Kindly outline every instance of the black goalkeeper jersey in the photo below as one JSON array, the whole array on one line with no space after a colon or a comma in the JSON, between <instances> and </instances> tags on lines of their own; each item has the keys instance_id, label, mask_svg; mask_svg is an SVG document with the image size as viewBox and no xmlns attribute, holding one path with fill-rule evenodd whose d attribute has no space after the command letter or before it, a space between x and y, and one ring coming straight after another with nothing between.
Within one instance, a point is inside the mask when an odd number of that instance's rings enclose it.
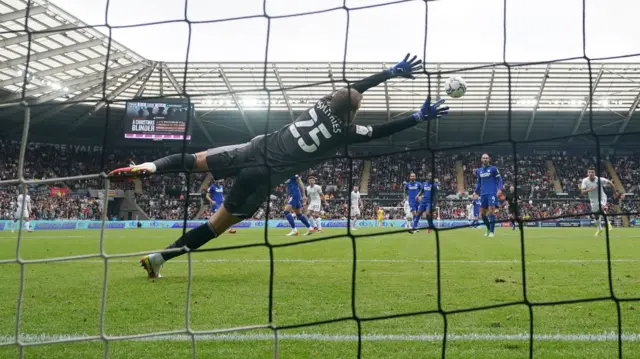
<instances>
[{"instance_id":1,"label":"black goalkeeper jersey","mask_svg":"<svg viewBox=\"0 0 640 359\"><path fill-rule=\"evenodd\" d=\"M255 137L251 142L253 149L258 151L275 172L288 171L292 168L301 169L307 169L311 166L314 159L326 158L334 151L349 143L367 142L373 139L384 137L411 127L417 125L417 120L411 117L386 123L364 126L353 124L348 124L348 120L340 117L332 113L330 103L332 96L326 96L321 99L312 107L306 110L291 124L286 126L275 132Z\"/></svg>"}]
</instances>

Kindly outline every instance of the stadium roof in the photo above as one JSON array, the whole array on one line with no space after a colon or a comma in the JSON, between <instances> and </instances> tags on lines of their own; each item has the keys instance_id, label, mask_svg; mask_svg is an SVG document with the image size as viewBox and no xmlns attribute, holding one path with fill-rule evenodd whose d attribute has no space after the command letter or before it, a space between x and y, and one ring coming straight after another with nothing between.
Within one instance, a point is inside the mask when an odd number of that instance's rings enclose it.
<instances>
[{"instance_id":1,"label":"stadium roof","mask_svg":"<svg viewBox=\"0 0 640 359\"><path fill-rule=\"evenodd\" d=\"M393 62L351 63L191 63L163 63L145 59L52 4L42 1L32 2L27 24L31 34L25 33L26 0L0 0L0 117L22 119L17 115L23 87L28 104L57 107L32 111L32 125L50 120L67 121L72 130L85 125L103 109L105 96L115 108L122 107L125 101L138 97L179 97L187 93L198 109L198 123L205 133L212 132L202 123L209 119L222 126L245 131L247 135L255 135L256 123L268 107L274 114L274 126L291 120L320 97L349 81L354 81L390 66ZM421 76L415 80L396 79L368 91L363 101L361 117L370 122L386 121L418 108L427 95L430 83L432 97L445 97L444 82L454 72L466 80L469 92L461 99L446 98L452 110L448 120L430 127L434 138L470 136L477 140L493 140L492 133L505 131L509 97L509 70L503 65L465 63L427 64L431 77ZM511 102L513 125L516 139L532 139L588 132L589 69L585 61L529 65L517 64L511 68ZM598 133L614 134L640 130L640 125L631 120L640 100L640 63L592 63L591 78L594 91L594 127Z\"/></svg>"}]
</instances>

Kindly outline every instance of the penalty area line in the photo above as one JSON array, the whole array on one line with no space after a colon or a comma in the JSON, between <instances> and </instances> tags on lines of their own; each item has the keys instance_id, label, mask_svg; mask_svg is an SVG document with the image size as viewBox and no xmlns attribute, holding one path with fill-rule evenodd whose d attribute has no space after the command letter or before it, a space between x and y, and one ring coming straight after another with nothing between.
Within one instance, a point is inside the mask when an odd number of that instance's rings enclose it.
<instances>
[{"instance_id":1,"label":"penalty area line","mask_svg":"<svg viewBox=\"0 0 640 359\"><path fill-rule=\"evenodd\" d=\"M388 263L411 264L436 264L437 260L413 260L391 259L359 259L355 262L366 263ZM565 263L569 264L594 263L607 263L607 259L568 259L564 260L560 259L554 260L555 259L528 260L526 263ZM353 263L352 259L274 259L273 261L279 263ZM269 263L270 259L192 259L191 262L196 263ZM520 260L440 260L440 263L465 264L519 264ZM72 260L59 263L104 263L104 260L96 260L87 259L83 260ZM109 259L109 262L118 263L139 263L138 259ZM640 259L612 259L611 263L631 263L640 262ZM188 263L190 260L182 259L172 259L171 263Z\"/></svg>"},{"instance_id":2,"label":"penalty area line","mask_svg":"<svg viewBox=\"0 0 640 359\"><path fill-rule=\"evenodd\" d=\"M591 342L618 341L618 335L614 332L606 332L598 334L579 333L575 334L534 334L534 340L539 341ZM529 333L509 334L487 334L477 333L459 334L451 333L447 335L447 340L460 341L529 341ZM319 341L323 342L340 341L353 342L358 340L358 335L338 335L315 333L292 333L278 332L278 340L309 341ZM436 342L443 340L442 334L426 334L418 335L396 334L363 334L361 337L362 341L393 341L416 342ZM196 340L225 341L255 341L274 340L274 334L255 334L214 334L196 335ZM51 342L81 340L90 336L83 334L23 334L19 339L24 343ZM160 336L125 339L127 341L192 341L191 335L162 335ZM628 342L635 342L640 341L640 333L627 333L622 335L622 340ZM15 336L0 336L0 344L14 343ZM102 341L100 338L94 341Z\"/></svg>"}]
</instances>

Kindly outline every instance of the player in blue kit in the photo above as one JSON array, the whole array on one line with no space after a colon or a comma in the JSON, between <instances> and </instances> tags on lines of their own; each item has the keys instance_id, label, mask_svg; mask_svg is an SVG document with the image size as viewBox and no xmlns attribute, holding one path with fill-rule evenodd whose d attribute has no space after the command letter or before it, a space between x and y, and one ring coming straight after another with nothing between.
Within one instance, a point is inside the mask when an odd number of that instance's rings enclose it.
<instances>
[{"instance_id":1,"label":"player in blue kit","mask_svg":"<svg viewBox=\"0 0 640 359\"><path fill-rule=\"evenodd\" d=\"M479 220L480 214L481 202L479 198L476 198L472 200L473 215L473 220L472 224L474 228L478 228L479 226Z\"/></svg>"},{"instance_id":2,"label":"player in blue kit","mask_svg":"<svg viewBox=\"0 0 640 359\"><path fill-rule=\"evenodd\" d=\"M413 220L413 231L415 231L417 227L422 214L426 212L427 221L429 226L428 233L431 233L432 229L435 228L433 221L433 209L435 206L437 199L437 192L439 189L439 183L438 179L432 180L432 174L429 173L426 181L422 183L421 189L418 195L420 201L417 213Z\"/></svg>"},{"instance_id":3,"label":"player in blue kit","mask_svg":"<svg viewBox=\"0 0 640 359\"><path fill-rule=\"evenodd\" d=\"M287 236L297 236L298 233L293 216L291 212L295 212L296 216L307 228L305 235L310 235L316 231L311 227L309 222L305 215L302 213L303 201L307 201L304 185L301 178L297 174L292 176L285 182L289 196L289 198L285 207L284 214L292 229Z\"/></svg>"},{"instance_id":4,"label":"player in blue kit","mask_svg":"<svg viewBox=\"0 0 640 359\"><path fill-rule=\"evenodd\" d=\"M499 197L502 192L503 182L499 170L494 166L490 165L490 156L486 153L482 155L482 167L477 169L477 184L474 193L474 200L479 194L481 203L480 214L484 224L488 228L484 236L494 237L495 224L496 220L495 212L495 208L499 202Z\"/></svg>"},{"instance_id":5,"label":"player in blue kit","mask_svg":"<svg viewBox=\"0 0 640 359\"><path fill-rule=\"evenodd\" d=\"M209 202L211 207L211 214L216 213L222 204L224 200L223 192L224 190L224 180L219 180L212 183L209 187L207 191L206 198Z\"/></svg>"},{"instance_id":6,"label":"player in blue kit","mask_svg":"<svg viewBox=\"0 0 640 359\"><path fill-rule=\"evenodd\" d=\"M422 188L422 182L416 181L416 177L415 173L411 172L409 178L409 182L406 182L404 188L404 200L408 201L411 213L415 219L416 215L418 209L419 201L417 197L420 192ZM413 233L415 230L415 225L410 232Z\"/></svg>"}]
</instances>

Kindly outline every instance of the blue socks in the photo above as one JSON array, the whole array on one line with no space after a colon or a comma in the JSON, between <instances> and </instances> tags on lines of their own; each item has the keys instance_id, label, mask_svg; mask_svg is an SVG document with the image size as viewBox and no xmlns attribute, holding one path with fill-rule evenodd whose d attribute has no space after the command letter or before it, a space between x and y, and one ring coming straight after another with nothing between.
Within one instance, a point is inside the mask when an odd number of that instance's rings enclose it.
<instances>
[{"instance_id":1,"label":"blue socks","mask_svg":"<svg viewBox=\"0 0 640 359\"><path fill-rule=\"evenodd\" d=\"M428 223L430 228L433 229L435 228L433 221L433 219L430 215L428 218L427 216Z\"/></svg>"},{"instance_id":2,"label":"blue socks","mask_svg":"<svg viewBox=\"0 0 640 359\"><path fill-rule=\"evenodd\" d=\"M285 218L287 219L292 229L295 229L295 224L294 219L292 215L289 211L284 211Z\"/></svg>"},{"instance_id":3,"label":"blue socks","mask_svg":"<svg viewBox=\"0 0 640 359\"><path fill-rule=\"evenodd\" d=\"M418 216L414 216L413 221L412 229L415 230L418 226L418 225L420 218Z\"/></svg>"},{"instance_id":4,"label":"blue socks","mask_svg":"<svg viewBox=\"0 0 640 359\"><path fill-rule=\"evenodd\" d=\"M294 218L292 214L288 211L284 211L284 214L292 229L296 229ZM301 213L300 214L296 214L297 219L301 221L307 228L310 228L310 224L306 216Z\"/></svg>"},{"instance_id":5,"label":"blue socks","mask_svg":"<svg viewBox=\"0 0 640 359\"><path fill-rule=\"evenodd\" d=\"M488 231L491 231L491 225L490 225L488 216L481 216L482 220Z\"/></svg>"},{"instance_id":6,"label":"blue socks","mask_svg":"<svg viewBox=\"0 0 640 359\"><path fill-rule=\"evenodd\" d=\"M495 215L491 215L490 217L489 215L490 227L490 233L494 233L495 227L496 222L497 218Z\"/></svg>"},{"instance_id":7,"label":"blue socks","mask_svg":"<svg viewBox=\"0 0 640 359\"><path fill-rule=\"evenodd\" d=\"M297 218L308 228L310 228L310 224L308 220L304 214L300 213L301 214L297 214ZM293 223L293 219L289 222L292 223Z\"/></svg>"}]
</instances>

